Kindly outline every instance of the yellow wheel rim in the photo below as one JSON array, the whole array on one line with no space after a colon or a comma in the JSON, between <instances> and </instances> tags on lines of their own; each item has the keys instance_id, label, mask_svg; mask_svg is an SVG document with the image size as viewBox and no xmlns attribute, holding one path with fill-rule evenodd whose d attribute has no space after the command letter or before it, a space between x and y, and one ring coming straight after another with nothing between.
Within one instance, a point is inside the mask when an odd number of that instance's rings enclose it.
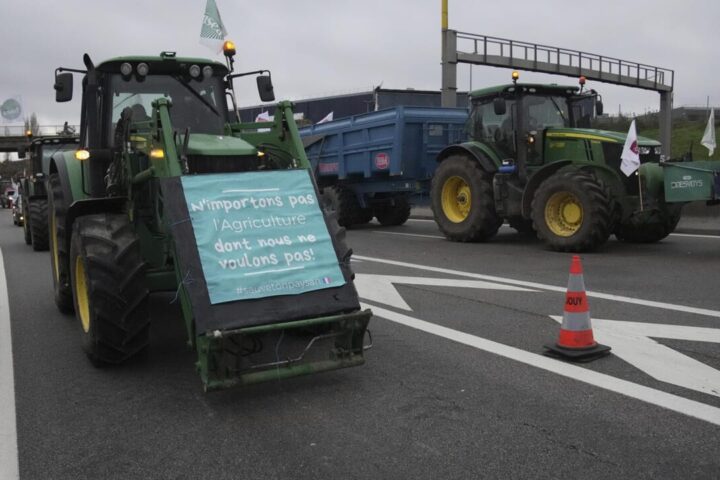
<instances>
[{"instance_id":1,"label":"yellow wheel rim","mask_svg":"<svg viewBox=\"0 0 720 480\"><path fill-rule=\"evenodd\" d=\"M442 210L446 217L453 223L462 223L468 216L471 209L471 189L467 182L462 177L454 176L447 179L443 185L441 195Z\"/></svg>"},{"instance_id":2,"label":"yellow wheel rim","mask_svg":"<svg viewBox=\"0 0 720 480\"><path fill-rule=\"evenodd\" d=\"M56 227L56 221L55 212L53 211L51 215L50 222L50 234L52 253L53 263L53 269L56 281L59 281L59 260L58 247Z\"/></svg>"},{"instance_id":3,"label":"yellow wheel rim","mask_svg":"<svg viewBox=\"0 0 720 480\"><path fill-rule=\"evenodd\" d=\"M578 198L573 194L568 192L557 192L550 197L545 206L545 220L546 224L553 234L563 237L569 237L576 233L582 225L583 219L583 210L582 205Z\"/></svg>"},{"instance_id":4,"label":"yellow wheel rim","mask_svg":"<svg viewBox=\"0 0 720 480\"><path fill-rule=\"evenodd\" d=\"M87 287L87 281L84 269L84 265L81 257L77 255L75 263L75 290L78 310L83 330L88 334L90 327L90 318L89 299Z\"/></svg>"}]
</instances>

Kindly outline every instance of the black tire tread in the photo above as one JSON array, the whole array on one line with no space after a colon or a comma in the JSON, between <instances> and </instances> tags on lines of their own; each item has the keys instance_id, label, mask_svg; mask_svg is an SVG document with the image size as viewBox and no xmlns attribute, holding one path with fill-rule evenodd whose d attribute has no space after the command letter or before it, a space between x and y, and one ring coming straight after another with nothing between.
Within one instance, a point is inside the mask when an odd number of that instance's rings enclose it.
<instances>
[{"instance_id":1,"label":"black tire tread","mask_svg":"<svg viewBox=\"0 0 720 480\"><path fill-rule=\"evenodd\" d=\"M55 212L55 232L49 232L50 235L54 234L57 242L59 278L57 280L55 275L54 256L51 251L50 259L54 289L54 300L56 305L60 312L67 314L73 313L74 307L69 275L68 251L68 247L66 239L65 219L67 212L67 206L65 201L59 176L55 173L50 175L48 181L48 220L47 218L48 229L51 224L50 216Z\"/></svg>"},{"instance_id":2,"label":"black tire tread","mask_svg":"<svg viewBox=\"0 0 720 480\"><path fill-rule=\"evenodd\" d=\"M592 172L578 169L559 171L543 182L536 191L531 204L533 225L539 239L556 251L571 252L585 252L594 250L606 242L611 232L613 217L613 205L608 191L602 182ZM587 225L581 226L579 231L570 237L560 237L553 234L546 226L544 220L544 213L546 200L551 194L566 188L576 188L576 193L581 192L587 199L587 205L583 205L584 218L589 219Z\"/></svg>"},{"instance_id":3,"label":"black tire tread","mask_svg":"<svg viewBox=\"0 0 720 480\"><path fill-rule=\"evenodd\" d=\"M90 333L83 332L85 352L93 363L97 365L122 363L145 349L149 341L149 315L148 298L149 292L146 282L146 265L142 257L138 238L125 214L105 214L87 215L77 220L74 226L71 250L73 259L80 255L85 261L91 321Z\"/></svg>"},{"instance_id":4,"label":"black tire tread","mask_svg":"<svg viewBox=\"0 0 720 480\"><path fill-rule=\"evenodd\" d=\"M406 196L397 196L393 198L393 204L378 207L374 210L374 214L380 224L384 226L397 226L402 225L409 219L411 212L411 205Z\"/></svg>"},{"instance_id":5,"label":"black tire tread","mask_svg":"<svg viewBox=\"0 0 720 480\"><path fill-rule=\"evenodd\" d=\"M491 174L483 170L479 162L464 156L453 155L442 161L436 170L432 179L430 197L434 219L440 229L448 240L463 242L479 242L488 240L496 234L502 223L502 219L497 215L494 204ZM448 173L454 171L464 176L471 189L472 199L471 211L466 219L460 223L451 222L444 213L442 207L442 188Z\"/></svg>"},{"instance_id":6,"label":"black tire tread","mask_svg":"<svg viewBox=\"0 0 720 480\"><path fill-rule=\"evenodd\" d=\"M45 251L49 249L48 206L48 201L45 199L36 199L28 203L29 204L30 233L32 240L33 251Z\"/></svg>"}]
</instances>

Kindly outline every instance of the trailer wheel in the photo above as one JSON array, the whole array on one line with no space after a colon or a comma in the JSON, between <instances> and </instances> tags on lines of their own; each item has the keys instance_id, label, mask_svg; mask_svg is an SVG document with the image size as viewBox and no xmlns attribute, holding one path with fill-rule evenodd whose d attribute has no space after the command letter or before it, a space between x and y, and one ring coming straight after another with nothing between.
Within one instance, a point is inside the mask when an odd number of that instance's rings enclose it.
<instances>
[{"instance_id":1,"label":"trailer wheel","mask_svg":"<svg viewBox=\"0 0 720 480\"><path fill-rule=\"evenodd\" d=\"M533 225L532 219L526 219L522 217L518 216L508 217L508 222L511 228L515 229L519 234L524 235L534 235L535 231Z\"/></svg>"},{"instance_id":2,"label":"trailer wheel","mask_svg":"<svg viewBox=\"0 0 720 480\"><path fill-rule=\"evenodd\" d=\"M337 221L340 226L347 227L360 223L362 217L361 213L361 209L354 192L348 188L341 185L336 185L327 187L322 190L321 201L324 208L329 212L335 212L337 217Z\"/></svg>"},{"instance_id":3,"label":"trailer wheel","mask_svg":"<svg viewBox=\"0 0 720 480\"><path fill-rule=\"evenodd\" d=\"M22 212L24 220L23 225L23 231L25 243L29 246L32 242L30 227L31 219L30 220L28 209L28 205L29 201L22 201Z\"/></svg>"},{"instance_id":4,"label":"trailer wheel","mask_svg":"<svg viewBox=\"0 0 720 480\"><path fill-rule=\"evenodd\" d=\"M464 156L455 155L447 158L438 166L432 179L430 197L434 218L440 229L447 238L454 241L469 242L485 241L494 236L502 223L495 210L493 196L491 175L483 171L479 163Z\"/></svg>"},{"instance_id":5,"label":"trailer wheel","mask_svg":"<svg viewBox=\"0 0 720 480\"><path fill-rule=\"evenodd\" d=\"M32 240L33 251L44 251L49 249L48 218L48 203L46 199L37 199L29 203L29 216L24 218L31 223L29 229Z\"/></svg>"},{"instance_id":6,"label":"trailer wheel","mask_svg":"<svg viewBox=\"0 0 720 480\"><path fill-rule=\"evenodd\" d=\"M370 222L375 217L373 209L369 208L361 208L357 211L359 216L356 223L359 224L366 224Z\"/></svg>"},{"instance_id":7,"label":"trailer wheel","mask_svg":"<svg viewBox=\"0 0 720 480\"><path fill-rule=\"evenodd\" d=\"M383 205L374 209L375 216L381 225L386 226L395 226L402 225L407 221L410 216L411 210L411 206L406 196L395 196L393 199L393 204Z\"/></svg>"},{"instance_id":8,"label":"trailer wheel","mask_svg":"<svg viewBox=\"0 0 720 480\"><path fill-rule=\"evenodd\" d=\"M65 234L65 220L67 209L60 180L58 174L50 174L48 181L48 218L50 254L55 304L61 313L71 314L74 310L70 280L68 258L68 247Z\"/></svg>"},{"instance_id":9,"label":"trailer wheel","mask_svg":"<svg viewBox=\"0 0 720 480\"><path fill-rule=\"evenodd\" d=\"M97 365L122 363L147 347L149 338L149 325L148 290L145 278L145 264L142 258L139 241L127 216L122 214L106 214L82 216L74 223L70 249L71 271L71 280L76 316L80 322L83 341L83 348L93 364Z\"/></svg>"},{"instance_id":10,"label":"trailer wheel","mask_svg":"<svg viewBox=\"0 0 720 480\"><path fill-rule=\"evenodd\" d=\"M657 211L655 221L649 222L634 222L631 220L625 223L619 224L614 232L617 239L629 243L655 243L665 238L674 231L681 217L681 207L666 207L666 210Z\"/></svg>"},{"instance_id":11,"label":"trailer wheel","mask_svg":"<svg viewBox=\"0 0 720 480\"><path fill-rule=\"evenodd\" d=\"M606 189L602 183L593 173L580 170L569 170L556 173L541 184L535 193L532 203L532 216L534 227L540 239L548 246L557 251L577 252L594 250L608 240L612 219L612 204Z\"/></svg>"}]
</instances>

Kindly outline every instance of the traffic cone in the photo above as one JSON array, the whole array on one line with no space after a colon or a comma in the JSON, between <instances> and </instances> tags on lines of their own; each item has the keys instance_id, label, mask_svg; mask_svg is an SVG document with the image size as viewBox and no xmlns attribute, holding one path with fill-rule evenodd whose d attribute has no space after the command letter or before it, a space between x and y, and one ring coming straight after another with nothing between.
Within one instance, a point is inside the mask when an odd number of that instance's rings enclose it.
<instances>
[{"instance_id":1,"label":"traffic cone","mask_svg":"<svg viewBox=\"0 0 720 480\"><path fill-rule=\"evenodd\" d=\"M545 345L546 354L560 357L575 361L590 361L606 355L610 353L611 347L598 344L594 339L584 282L580 256L574 255L571 264L562 324L557 342L553 345Z\"/></svg>"}]
</instances>

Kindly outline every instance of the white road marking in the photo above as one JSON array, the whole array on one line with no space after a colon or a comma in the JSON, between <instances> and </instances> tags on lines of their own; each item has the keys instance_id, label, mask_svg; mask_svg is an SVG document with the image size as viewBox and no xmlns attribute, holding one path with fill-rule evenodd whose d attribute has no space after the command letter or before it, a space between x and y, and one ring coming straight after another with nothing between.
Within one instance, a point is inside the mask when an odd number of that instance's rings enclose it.
<instances>
[{"instance_id":1,"label":"white road marking","mask_svg":"<svg viewBox=\"0 0 720 480\"><path fill-rule=\"evenodd\" d=\"M373 233L383 234L390 235L397 235L417 237L431 238L440 239L444 239L445 237L437 235L414 234L410 233L394 232L375 230L373 230Z\"/></svg>"},{"instance_id":2,"label":"white road marking","mask_svg":"<svg viewBox=\"0 0 720 480\"><path fill-rule=\"evenodd\" d=\"M434 223L435 221L431 219L423 219L415 218L411 218L406 221L408 222L432 222Z\"/></svg>"},{"instance_id":3,"label":"white road marking","mask_svg":"<svg viewBox=\"0 0 720 480\"><path fill-rule=\"evenodd\" d=\"M375 316L466 345L579 381L655 405L720 426L720 409L709 405L614 377L496 342L445 327L382 308L362 303L362 308L371 308Z\"/></svg>"},{"instance_id":4,"label":"white road marking","mask_svg":"<svg viewBox=\"0 0 720 480\"><path fill-rule=\"evenodd\" d=\"M599 343L611 346L614 354L657 380L703 393L720 397L720 371L664 345L657 342L649 337L716 343L720 343L720 329L686 326L597 319L593 318L592 322L594 337ZM552 318L560 324L562 317L553 315Z\"/></svg>"},{"instance_id":5,"label":"white road marking","mask_svg":"<svg viewBox=\"0 0 720 480\"><path fill-rule=\"evenodd\" d=\"M360 296L364 299L374 301L412 312L411 307L406 303L393 284L419 285L482 289L517 291L531 292L536 290L483 281L471 281L459 279L450 279L385 275L363 274L357 274L354 283Z\"/></svg>"},{"instance_id":6,"label":"white road marking","mask_svg":"<svg viewBox=\"0 0 720 480\"><path fill-rule=\"evenodd\" d=\"M374 262L444 274L448 274L495 282L499 282L534 289L561 292L566 292L566 287L556 286L532 282L522 281L501 277L467 272L438 267L433 267L405 262L355 255L359 259ZM634 298L624 296L591 291L587 291L587 296L597 298L619 302L688 313L712 317L716 318L720 318L720 311L648 300Z\"/></svg>"},{"instance_id":7,"label":"white road marking","mask_svg":"<svg viewBox=\"0 0 720 480\"><path fill-rule=\"evenodd\" d=\"M0 478L14 480L19 478L16 417L15 405L14 376L9 305L6 277L2 253L0 250L0 405L3 405L0 409Z\"/></svg>"},{"instance_id":8,"label":"white road marking","mask_svg":"<svg viewBox=\"0 0 720 480\"><path fill-rule=\"evenodd\" d=\"M715 235L693 234L673 233L669 235L671 236L688 237L697 238L716 239L720 239L720 235Z\"/></svg>"}]
</instances>

